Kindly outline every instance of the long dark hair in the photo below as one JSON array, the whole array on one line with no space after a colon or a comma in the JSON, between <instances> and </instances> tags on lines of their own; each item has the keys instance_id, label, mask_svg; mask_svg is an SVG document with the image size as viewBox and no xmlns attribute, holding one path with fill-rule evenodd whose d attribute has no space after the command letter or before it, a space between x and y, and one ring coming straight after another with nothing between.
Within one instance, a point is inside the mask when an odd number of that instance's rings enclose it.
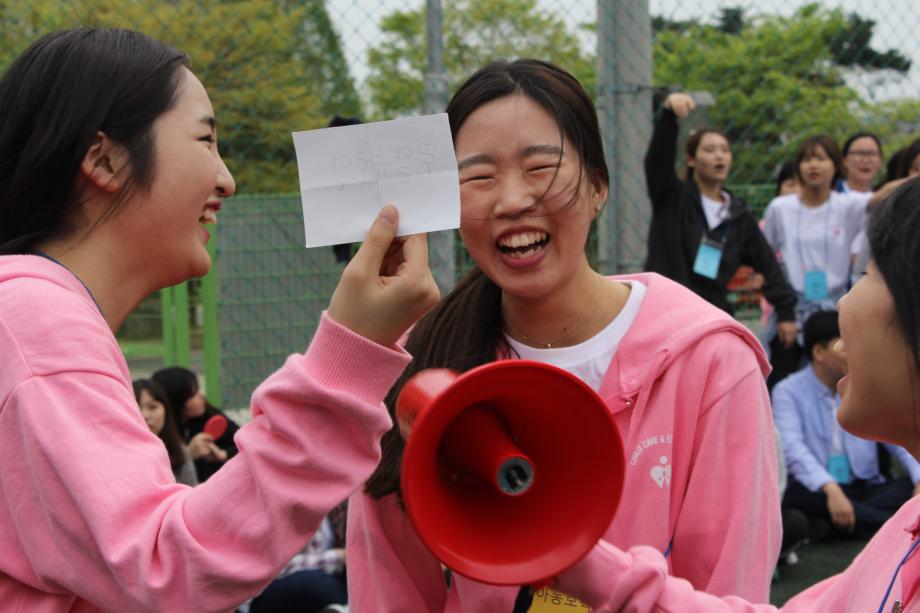
<instances>
[{"instance_id":1,"label":"long dark hair","mask_svg":"<svg viewBox=\"0 0 920 613\"><path fill-rule=\"evenodd\" d=\"M127 150L130 170L120 195L105 216L112 216L134 190L149 188L153 172L153 143L151 129L155 119L175 104L181 66L187 65L187 56L138 32L118 29L82 28L51 33L37 40L12 63L0 81L0 254L28 253L40 242L66 235L75 230L74 213L80 206L80 187L75 181L78 169L98 132L102 132Z\"/></svg>"},{"instance_id":2,"label":"long dark hair","mask_svg":"<svg viewBox=\"0 0 920 613\"><path fill-rule=\"evenodd\" d=\"M799 180L799 174L797 169L798 165L793 160L788 160L782 164L777 174L775 184L775 196L779 196L784 182L791 179Z\"/></svg>"},{"instance_id":3,"label":"long dark hair","mask_svg":"<svg viewBox=\"0 0 920 613\"><path fill-rule=\"evenodd\" d=\"M907 176L907 171L909 168L909 164L905 167L904 161L909 154L909 145L894 152L889 159L886 165L886 173L882 184L898 179L902 178Z\"/></svg>"},{"instance_id":4,"label":"long dark hair","mask_svg":"<svg viewBox=\"0 0 920 613\"><path fill-rule=\"evenodd\" d=\"M920 241L915 237L920 236L920 176L904 183L875 208L870 220L867 235L873 259L892 295L897 319L914 361L915 368L920 369Z\"/></svg>"},{"instance_id":5,"label":"long dark hair","mask_svg":"<svg viewBox=\"0 0 920 613\"><path fill-rule=\"evenodd\" d=\"M181 430L185 403L199 391L198 377L194 372L184 367L175 366L158 370L152 374L153 380L161 386L173 407L175 408L174 415L177 427ZM206 410L214 410L213 406L205 400Z\"/></svg>"},{"instance_id":6,"label":"long dark hair","mask_svg":"<svg viewBox=\"0 0 920 613\"><path fill-rule=\"evenodd\" d=\"M150 379L136 379L132 382L135 399L140 405L142 391L146 391L152 399L164 405L165 415L163 428L157 435L163 442L169 455L171 467L174 471L178 470L187 460L182 440L178 431L175 420L175 410L163 388L157 383Z\"/></svg>"},{"instance_id":7,"label":"long dark hair","mask_svg":"<svg viewBox=\"0 0 920 613\"><path fill-rule=\"evenodd\" d=\"M899 171L899 178L908 177L912 163L920 154L920 139L917 139L910 144L907 148L903 158L901 160Z\"/></svg>"},{"instance_id":8,"label":"long dark hair","mask_svg":"<svg viewBox=\"0 0 920 613\"><path fill-rule=\"evenodd\" d=\"M584 175L596 188L607 187L609 180L595 108L590 98L576 79L566 71L548 62L530 59L491 62L475 73L458 89L447 106L450 127L454 139L471 114L488 102L515 94L523 94L538 104L554 117L561 132L578 153ZM462 372L494 360L498 352L509 350L504 340L501 307L501 289L475 266L437 306L419 321L411 332L405 346L414 359L386 397L386 406L394 416L396 398L405 382L418 371L428 368L445 367ZM364 488L375 499L395 492L400 493L400 470L404 441L395 425L382 439L382 460Z\"/></svg>"}]
</instances>

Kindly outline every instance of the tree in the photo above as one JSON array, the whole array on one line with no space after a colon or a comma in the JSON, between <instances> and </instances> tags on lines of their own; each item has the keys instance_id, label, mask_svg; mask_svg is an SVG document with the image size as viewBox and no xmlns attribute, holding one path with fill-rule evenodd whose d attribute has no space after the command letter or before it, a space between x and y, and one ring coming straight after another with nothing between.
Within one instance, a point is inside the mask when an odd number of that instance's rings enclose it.
<instances>
[{"instance_id":1,"label":"tree","mask_svg":"<svg viewBox=\"0 0 920 613\"><path fill-rule=\"evenodd\" d=\"M884 154L886 158L902 147L906 147L920 136L920 100L913 98L886 101L868 107L860 118L861 129L876 134L884 145Z\"/></svg>"},{"instance_id":2,"label":"tree","mask_svg":"<svg viewBox=\"0 0 920 613\"><path fill-rule=\"evenodd\" d=\"M576 75L590 92L594 91L596 81L593 55L583 48L581 41L558 17L538 8L536 0L459 0L445 4L443 18L445 65L451 91L455 90L463 80L490 60L534 57L553 61ZM368 52L369 76L367 81L375 117L384 118L423 112L424 76L427 68L424 7L410 11L397 11L384 17L381 23L383 41Z\"/></svg>"},{"instance_id":3,"label":"tree","mask_svg":"<svg viewBox=\"0 0 920 613\"><path fill-rule=\"evenodd\" d=\"M113 0L80 0L67 4L38 0L25 9L4 8L4 19L13 18L21 28L13 29L19 40L14 44L5 37L0 50L0 61L9 61L8 46L16 52L44 32L80 24L134 28L181 49L190 56L194 72L206 86L218 117L220 149L235 177L239 192L299 192L295 154L290 132L326 126L332 114L361 115L361 105L323 1L313 0L268 3L257 0L176 0L160 3Z\"/></svg>"},{"instance_id":4,"label":"tree","mask_svg":"<svg viewBox=\"0 0 920 613\"><path fill-rule=\"evenodd\" d=\"M838 31L825 33L830 35L827 40L835 63L840 66L866 69L870 70L889 69L904 73L910 69L911 60L896 50L879 52L871 48L870 43L876 21L870 19L866 19L855 13L850 13L844 16L846 22ZM715 24L708 26L726 34L737 35L751 25L751 20L747 18L746 10L743 6L721 8ZM661 16L652 16L652 28L655 33L669 31L682 33L700 24L699 20L674 20ZM799 14L811 17L821 12L819 5L815 2L800 9Z\"/></svg>"},{"instance_id":5,"label":"tree","mask_svg":"<svg viewBox=\"0 0 920 613\"><path fill-rule=\"evenodd\" d=\"M655 82L688 90L707 90L716 97L716 104L707 110L710 122L726 131L733 144L735 159L732 181L738 183L770 182L775 170L783 161L792 157L800 141L809 135L825 133L839 139L860 128L873 113L872 108L844 79L846 67L858 66L874 69L880 67L903 69L910 63L896 52L879 53L867 48L873 22L835 10L825 10L809 4L790 17L770 16L741 20L737 12L725 9L718 25L669 23L656 34L653 52ZM859 55L853 50L862 45Z\"/></svg>"}]
</instances>

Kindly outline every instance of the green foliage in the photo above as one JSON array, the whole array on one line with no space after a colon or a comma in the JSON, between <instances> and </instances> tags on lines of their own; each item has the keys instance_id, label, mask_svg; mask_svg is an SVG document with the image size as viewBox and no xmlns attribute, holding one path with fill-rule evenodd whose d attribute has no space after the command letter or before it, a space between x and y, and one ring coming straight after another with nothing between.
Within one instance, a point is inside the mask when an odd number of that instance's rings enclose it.
<instances>
[{"instance_id":1,"label":"green foliage","mask_svg":"<svg viewBox=\"0 0 920 613\"><path fill-rule=\"evenodd\" d=\"M867 108L864 115L861 119L861 129L876 134L882 142L884 147L883 155L886 159L899 149L907 146L920 136L920 100L913 98L882 102Z\"/></svg>"},{"instance_id":2,"label":"green foliage","mask_svg":"<svg viewBox=\"0 0 920 613\"><path fill-rule=\"evenodd\" d=\"M810 4L789 17L765 16L738 24L739 16L731 11L724 11L719 26L679 23L661 24L654 43L654 82L691 91L707 90L716 96L716 104L707 110L710 123L725 130L732 142L735 155L732 182L757 183L770 181L776 168L785 160L792 157L800 141L810 135L824 133L841 140L854 131L872 126L881 133L890 134L881 123L892 111L889 104L872 107L845 83L843 65L853 66L857 61L851 48L840 44L857 29L861 37L871 33L872 22L836 10L827 11ZM891 52L881 53L860 55L876 67L881 57L892 57ZM867 50L868 38L852 41Z\"/></svg>"},{"instance_id":3,"label":"green foliage","mask_svg":"<svg viewBox=\"0 0 920 613\"><path fill-rule=\"evenodd\" d=\"M443 18L445 62L450 91L454 91L466 77L491 60L530 57L550 60L564 67L578 77L590 93L595 90L596 74L592 53L585 50L577 35L569 30L557 17L540 9L535 0L459 0L445 4ZM423 112L424 76L426 70L425 17L424 8L412 11L397 11L385 17L381 23L383 41L368 52L369 76L367 80L375 117L384 118Z\"/></svg>"},{"instance_id":4,"label":"green foliage","mask_svg":"<svg viewBox=\"0 0 920 613\"><path fill-rule=\"evenodd\" d=\"M5 32L0 43L0 67L4 66L31 41L47 31L84 24L134 28L180 49L190 56L193 70L207 88L218 117L221 152L235 177L239 193L299 192L295 154L289 132L326 126L333 115L361 115L361 103L345 62L338 36L334 31L322 0L305 0L297 2L266 2L259 0L178 0L156 3L119 0L80 0L64 5L46 0L35 0L25 9L13 0L0 0ZM5 27L11 21L16 27Z\"/></svg>"},{"instance_id":5,"label":"green foliage","mask_svg":"<svg viewBox=\"0 0 920 613\"><path fill-rule=\"evenodd\" d=\"M879 52L869 47L876 21L869 19L864 19L855 13L847 15L847 23L844 29L828 40L835 62L842 66L855 67L867 69L890 69L905 73L910 69L911 61L906 57L894 50Z\"/></svg>"},{"instance_id":6,"label":"green foliage","mask_svg":"<svg viewBox=\"0 0 920 613\"><path fill-rule=\"evenodd\" d=\"M875 20L863 18L856 13L843 14L839 9L830 13L836 18L844 17L844 23L836 23L837 28L825 32L834 63L840 66L859 68L871 70L890 69L905 73L910 69L911 61L902 54L895 50L879 52L871 48L870 44L875 24ZM744 6L720 8L716 23L710 27L727 34L738 35L753 22L748 18ZM652 16L652 32L684 32L700 24L699 20L674 20L660 16ZM811 18L823 14L819 4L813 3L800 9L796 15L807 18Z\"/></svg>"}]
</instances>

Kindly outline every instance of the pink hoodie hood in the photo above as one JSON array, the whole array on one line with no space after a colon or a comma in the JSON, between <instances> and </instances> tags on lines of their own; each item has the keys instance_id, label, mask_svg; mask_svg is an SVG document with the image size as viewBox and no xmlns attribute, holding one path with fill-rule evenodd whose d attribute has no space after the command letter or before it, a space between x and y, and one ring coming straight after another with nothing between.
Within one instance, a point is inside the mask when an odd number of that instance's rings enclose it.
<instances>
[{"instance_id":1,"label":"pink hoodie hood","mask_svg":"<svg viewBox=\"0 0 920 613\"><path fill-rule=\"evenodd\" d=\"M648 288L643 304L632 325L617 349L617 357L610 366L618 368L619 389L611 389L609 384L613 378L608 375L601 390L601 396L615 395L624 399L636 397L645 382L655 379L688 350L695 347L701 339L713 333L724 331L734 333L749 346L755 355L763 377L769 374L771 367L762 347L755 335L724 311L713 307L687 288L656 273L639 273L609 277L614 281L639 281Z\"/></svg>"}]
</instances>

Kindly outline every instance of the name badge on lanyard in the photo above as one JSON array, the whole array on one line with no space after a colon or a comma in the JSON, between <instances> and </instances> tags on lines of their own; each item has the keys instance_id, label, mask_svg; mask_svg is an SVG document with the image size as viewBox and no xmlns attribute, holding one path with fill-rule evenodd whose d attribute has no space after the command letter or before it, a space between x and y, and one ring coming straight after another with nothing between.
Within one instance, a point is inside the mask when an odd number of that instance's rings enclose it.
<instances>
[{"instance_id":1,"label":"name badge on lanyard","mask_svg":"<svg viewBox=\"0 0 920 613\"><path fill-rule=\"evenodd\" d=\"M806 270L804 273L804 295L807 300L812 301L826 300L828 297L828 285L826 272L823 270Z\"/></svg>"},{"instance_id":2,"label":"name badge on lanyard","mask_svg":"<svg viewBox=\"0 0 920 613\"><path fill-rule=\"evenodd\" d=\"M715 280L717 278L723 252L724 242L713 240L704 235L701 240L694 263L693 272L707 278Z\"/></svg>"},{"instance_id":3,"label":"name badge on lanyard","mask_svg":"<svg viewBox=\"0 0 920 613\"><path fill-rule=\"evenodd\" d=\"M849 484L852 480L852 474L846 454L833 454L829 457L828 464L828 471L834 480L839 484Z\"/></svg>"},{"instance_id":4,"label":"name badge on lanyard","mask_svg":"<svg viewBox=\"0 0 920 613\"><path fill-rule=\"evenodd\" d=\"M587 605L573 597L548 587L544 587L534 593L533 601L528 613L550 613L557 612L562 613L567 611L573 613L581 612L587 613L592 609Z\"/></svg>"},{"instance_id":5,"label":"name badge on lanyard","mask_svg":"<svg viewBox=\"0 0 920 613\"><path fill-rule=\"evenodd\" d=\"M823 235L824 251L824 259L823 264L814 264L812 269L804 269L803 274L804 296L807 301L819 301L828 299L829 293L826 269L830 263L830 254L829 239L831 224L831 208L832 202L830 198L825 205L825 226ZM799 206L797 218L797 237L796 244L801 265L805 268L805 260L802 247L801 222L801 217L804 205Z\"/></svg>"}]
</instances>

